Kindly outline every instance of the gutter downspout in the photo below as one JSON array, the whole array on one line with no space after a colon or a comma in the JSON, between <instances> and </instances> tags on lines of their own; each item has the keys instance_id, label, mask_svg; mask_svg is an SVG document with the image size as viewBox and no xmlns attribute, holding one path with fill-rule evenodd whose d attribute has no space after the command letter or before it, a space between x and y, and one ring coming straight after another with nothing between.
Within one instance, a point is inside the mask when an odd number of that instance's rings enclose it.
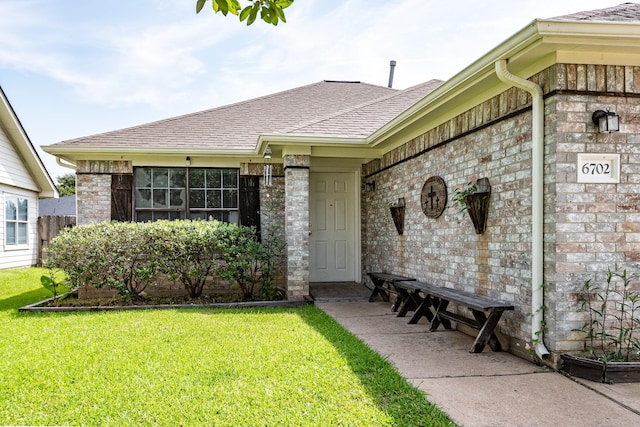
<instances>
[{"instance_id":1,"label":"gutter downspout","mask_svg":"<svg viewBox=\"0 0 640 427\"><path fill-rule=\"evenodd\" d=\"M507 60L501 59L495 63L496 76L503 82L528 91L532 96L532 240L531 256L532 262L532 306L531 341L537 356L542 360L549 356L549 352L544 343L543 285L544 281L543 217L544 197L543 189L544 179L544 104L542 88L536 84L510 73L507 67Z\"/></svg>"}]
</instances>

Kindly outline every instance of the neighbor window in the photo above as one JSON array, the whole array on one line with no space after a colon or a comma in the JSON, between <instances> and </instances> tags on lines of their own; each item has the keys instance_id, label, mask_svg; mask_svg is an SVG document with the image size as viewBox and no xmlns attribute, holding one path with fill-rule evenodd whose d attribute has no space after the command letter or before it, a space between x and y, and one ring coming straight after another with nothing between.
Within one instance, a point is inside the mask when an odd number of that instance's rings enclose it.
<instances>
[{"instance_id":1,"label":"neighbor window","mask_svg":"<svg viewBox=\"0 0 640 427\"><path fill-rule=\"evenodd\" d=\"M238 223L238 169L204 168L162 168L146 167L135 169L135 209L137 221L153 221L161 219L215 219L227 222Z\"/></svg>"},{"instance_id":2,"label":"neighbor window","mask_svg":"<svg viewBox=\"0 0 640 427\"><path fill-rule=\"evenodd\" d=\"M28 245L28 201L26 198L14 197L5 197L5 242L6 246Z\"/></svg>"}]
</instances>

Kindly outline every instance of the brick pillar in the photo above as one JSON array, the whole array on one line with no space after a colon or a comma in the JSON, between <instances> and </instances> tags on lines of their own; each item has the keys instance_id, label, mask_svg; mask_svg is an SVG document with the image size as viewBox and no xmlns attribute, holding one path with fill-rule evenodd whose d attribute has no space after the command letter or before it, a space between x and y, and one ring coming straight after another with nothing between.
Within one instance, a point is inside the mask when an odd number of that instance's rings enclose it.
<instances>
[{"instance_id":1,"label":"brick pillar","mask_svg":"<svg viewBox=\"0 0 640 427\"><path fill-rule=\"evenodd\" d=\"M76 173L76 198L77 202L76 223L80 225L94 222L109 221L112 217L111 212L112 196L111 192L112 174L117 173L133 173L133 168L130 161L92 161L78 161Z\"/></svg>"},{"instance_id":2,"label":"brick pillar","mask_svg":"<svg viewBox=\"0 0 640 427\"><path fill-rule=\"evenodd\" d=\"M287 246L287 292L289 300L299 300L309 295L309 173L310 157L306 155L285 155L284 159L285 179L285 231Z\"/></svg>"}]
</instances>

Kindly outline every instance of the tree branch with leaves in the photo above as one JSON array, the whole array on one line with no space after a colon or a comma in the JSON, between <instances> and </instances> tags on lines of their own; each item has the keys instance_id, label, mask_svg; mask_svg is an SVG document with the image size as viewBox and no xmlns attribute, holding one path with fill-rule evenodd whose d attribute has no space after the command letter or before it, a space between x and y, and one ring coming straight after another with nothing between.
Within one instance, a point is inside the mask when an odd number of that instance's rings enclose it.
<instances>
[{"instance_id":1,"label":"tree branch with leaves","mask_svg":"<svg viewBox=\"0 0 640 427\"><path fill-rule=\"evenodd\" d=\"M258 17L265 22L276 26L281 21L286 23L284 10L292 4L294 0L249 0L243 7L238 0L211 0L212 8L215 13L221 13L226 16L230 13L239 17L240 22L246 21L247 25L253 24ZM196 9L196 13L199 13L204 7L208 0L197 0Z\"/></svg>"}]
</instances>

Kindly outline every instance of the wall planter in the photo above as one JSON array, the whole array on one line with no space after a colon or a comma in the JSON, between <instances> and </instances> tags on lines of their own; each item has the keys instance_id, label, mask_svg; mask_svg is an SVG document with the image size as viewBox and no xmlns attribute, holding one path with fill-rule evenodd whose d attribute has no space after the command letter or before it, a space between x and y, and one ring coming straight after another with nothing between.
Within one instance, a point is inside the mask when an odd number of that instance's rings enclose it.
<instances>
[{"instance_id":1,"label":"wall planter","mask_svg":"<svg viewBox=\"0 0 640 427\"><path fill-rule=\"evenodd\" d=\"M562 367L562 371L572 376L598 382L607 383L625 383L640 382L640 362L607 362L578 356L569 354L562 354L561 358L563 362Z\"/></svg>"},{"instance_id":2,"label":"wall planter","mask_svg":"<svg viewBox=\"0 0 640 427\"><path fill-rule=\"evenodd\" d=\"M475 228L476 234L483 234L486 228L491 194L491 187L488 178L480 178L475 183L471 183L464 189L460 190L456 190L455 194L453 198L454 204L458 205L460 211L466 210L470 217Z\"/></svg>"},{"instance_id":3,"label":"wall planter","mask_svg":"<svg viewBox=\"0 0 640 427\"><path fill-rule=\"evenodd\" d=\"M405 203L404 198L399 198L397 203L390 206L390 210L393 221L396 229L399 235L402 235L404 230Z\"/></svg>"}]
</instances>

